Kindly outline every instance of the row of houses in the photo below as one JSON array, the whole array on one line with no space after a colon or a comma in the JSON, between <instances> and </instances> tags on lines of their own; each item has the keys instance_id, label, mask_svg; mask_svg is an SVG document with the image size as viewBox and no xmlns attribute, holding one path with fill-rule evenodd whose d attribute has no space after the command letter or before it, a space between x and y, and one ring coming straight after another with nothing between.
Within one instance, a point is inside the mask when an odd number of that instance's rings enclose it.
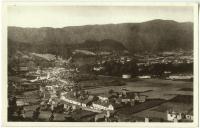
<instances>
[{"instance_id":1,"label":"row of houses","mask_svg":"<svg viewBox=\"0 0 200 128\"><path fill-rule=\"evenodd\" d=\"M60 99L62 100L66 107L70 105L72 105L75 109L75 106L84 107L91 108L89 109L99 110L112 111L116 108L118 108L115 106L120 106L129 104L132 106L134 106L136 102L141 103L146 101L146 96L144 95L139 95L132 92L126 93L128 94L120 93L115 93L111 94L108 96L100 96L102 95L96 96L90 95L83 97L84 96L75 97L77 96L73 94L75 93L70 92L69 93L61 94L61 95Z\"/></svg>"},{"instance_id":2,"label":"row of houses","mask_svg":"<svg viewBox=\"0 0 200 128\"><path fill-rule=\"evenodd\" d=\"M171 75L166 79L175 80L188 80L193 79L193 75Z\"/></svg>"},{"instance_id":3,"label":"row of houses","mask_svg":"<svg viewBox=\"0 0 200 128\"><path fill-rule=\"evenodd\" d=\"M114 109L113 105L108 102L103 102L105 103L96 101L88 100L81 100L69 97L65 95L62 95L60 99L65 102L62 103L64 103L64 107L67 108L67 107L70 103L73 107L73 105L80 107L87 107L91 109L102 110L100 111L104 110L109 111L113 111Z\"/></svg>"},{"instance_id":4,"label":"row of houses","mask_svg":"<svg viewBox=\"0 0 200 128\"><path fill-rule=\"evenodd\" d=\"M178 122L182 120L193 121L193 112L192 111L194 110L191 110L185 113L178 112L172 111L167 111L167 120L173 122Z\"/></svg>"}]
</instances>

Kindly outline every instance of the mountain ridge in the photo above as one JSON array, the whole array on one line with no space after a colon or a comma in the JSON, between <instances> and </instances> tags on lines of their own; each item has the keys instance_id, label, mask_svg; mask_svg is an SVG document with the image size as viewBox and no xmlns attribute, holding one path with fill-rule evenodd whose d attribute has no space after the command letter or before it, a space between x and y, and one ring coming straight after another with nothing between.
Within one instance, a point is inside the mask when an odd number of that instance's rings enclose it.
<instances>
[{"instance_id":1,"label":"mountain ridge","mask_svg":"<svg viewBox=\"0 0 200 128\"><path fill-rule=\"evenodd\" d=\"M114 25L129 24L138 24L148 22L163 21L171 22L180 23L192 23L193 25L193 22L189 21L180 22L173 20L167 20L159 19L156 19L147 21L139 22L131 22L117 23L113 23L99 24L90 24L82 25L70 26L56 27L46 27L48 26L42 27L29 27L15 26L7 26L9 27L24 28L31 28L29 29L33 28L35 29L42 28L48 28L59 29L71 27L75 27L88 26L93 26L97 25L95 26L108 25Z\"/></svg>"},{"instance_id":2,"label":"mountain ridge","mask_svg":"<svg viewBox=\"0 0 200 128\"><path fill-rule=\"evenodd\" d=\"M157 51L168 51L176 49L192 50L193 46L193 22L178 22L171 20L164 20L156 19L158 20L153 20L140 23L125 23L115 24L93 25L75 26L71 26L60 28L43 27L41 28L30 28L12 27L8 27L8 39L14 42L20 42L39 45L48 44L66 45L83 44L88 40L103 42L103 40L108 39L113 41L120 42L128 51L135 52L139 52L148 51L152 52Z\"/></svg>"}]
</instances>

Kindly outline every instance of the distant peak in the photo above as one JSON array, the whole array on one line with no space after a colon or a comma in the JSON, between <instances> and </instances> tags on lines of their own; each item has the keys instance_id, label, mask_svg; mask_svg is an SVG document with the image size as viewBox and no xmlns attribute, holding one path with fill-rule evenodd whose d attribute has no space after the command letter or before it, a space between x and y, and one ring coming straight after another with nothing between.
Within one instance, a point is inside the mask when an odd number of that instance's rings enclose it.
<instances>
[{"instance_id":1,"label":"distant peak","mask_svg":"<svg viewBox=\"0 0 200 128\"><path fill-rule=\"evenodd\" d=\"M178 23L177 21L171 20L166 20L160 19L156 19L154 20L146 21L146 23L151 22L156 22L154 23L161 22L165 22Z\"/></svg>"}]
</instances>

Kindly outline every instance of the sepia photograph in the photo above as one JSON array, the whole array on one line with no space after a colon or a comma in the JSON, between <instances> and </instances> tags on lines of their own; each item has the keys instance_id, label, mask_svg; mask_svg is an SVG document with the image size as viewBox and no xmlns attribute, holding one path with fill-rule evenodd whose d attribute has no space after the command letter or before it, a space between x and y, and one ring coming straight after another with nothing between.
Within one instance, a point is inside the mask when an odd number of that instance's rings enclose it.
<instances>
[{"instance_id":1,"label":"sepia photograph","mask_svg":"<svg viewBox=\"0 0 200 128\"><path fill-rule=\"evenodd\" d=\"M199 85L194 83L194 63L199 60L194 60L195 37L194 34L195 10L193 5L185 4L180 6L166 5L162 6L156 5L133 5L129 6L121 5L84 5L56 6L18 5L17 4L7 6L6 26L7 30L7 74L6 97L7 101L6 110L7 122L117 122L130 122L134 124L139 122L170 123L193 123L194 119L194 101L194 88Z\"/></svg>"}]
</instances>

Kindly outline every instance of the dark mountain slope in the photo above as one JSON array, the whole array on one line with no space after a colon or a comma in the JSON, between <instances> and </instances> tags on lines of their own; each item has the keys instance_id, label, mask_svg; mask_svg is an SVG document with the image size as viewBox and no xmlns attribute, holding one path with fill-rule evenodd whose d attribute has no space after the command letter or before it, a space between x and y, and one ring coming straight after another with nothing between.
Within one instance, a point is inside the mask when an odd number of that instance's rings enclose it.
<instances>
[{"instance_id":1,"label":"dark mountain slope","mask_svg":"<svg viewBox=\"0 0 200 128\"><path fill-rule=\"evenodd\" d=\"M75 44L73 45L73 49L82 49L91 51L95 52L106 51L112 52L113 51L117 52L118 50L119 52L122 51L126 50L126 49L121 42L120 42L113 40L109 39L105 39L101 41L89 40L87 40L83 43L79 44Z\"/></svg>"},{"instance_id":2,"label":"dark mountain slope","mask_svg":"<svg viewBox=\"0 0 200 128\"><path fill-rule=\"evenodd\" d=\"M101 45L103 49L109 49L109 51L112 47L119 50L123 49L123 45L127 49L132 52L140 52L149 51L153 52L162 51L168 51L178 49L191 50L193 47L193 24L188 22L184 23L179 23L174 21L162 20L154 20L150 21L141 23L132 23L116 24L98 25L76 26L72 27L56 28L51 28L47 27L43 28L28 28L12 27L8 27L8 39L14 42L21 42L34 45L58 46L62 46L64 48L71 45L83 44L81 47L85 47L83 45L87 45L89 40L91 44L87 46L92 47L93 42L96 46ZM122 48L122 49L118 49L120 47ZM121 46L119 44L121 42Z\"/></svg>"}]
</instances>

